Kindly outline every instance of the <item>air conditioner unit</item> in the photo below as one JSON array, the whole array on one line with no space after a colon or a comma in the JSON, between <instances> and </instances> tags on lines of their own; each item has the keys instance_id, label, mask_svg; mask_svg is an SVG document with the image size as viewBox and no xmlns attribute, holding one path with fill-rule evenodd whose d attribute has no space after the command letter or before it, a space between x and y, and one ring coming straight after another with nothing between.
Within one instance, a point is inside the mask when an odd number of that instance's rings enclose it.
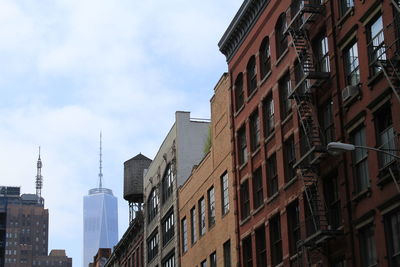
<instances>
[{"instance_id":1,"label":"air conditioner unit","mask_svg":"<svg viewBox=\"0 0 400 267\"><path fill-rule=\"evenodd\" d=\"M346 102L350 100L359 95L359 87L357 86L352 85L345 87L342 91L342 98L343 102Z\"/></svg>"}]
</instances>

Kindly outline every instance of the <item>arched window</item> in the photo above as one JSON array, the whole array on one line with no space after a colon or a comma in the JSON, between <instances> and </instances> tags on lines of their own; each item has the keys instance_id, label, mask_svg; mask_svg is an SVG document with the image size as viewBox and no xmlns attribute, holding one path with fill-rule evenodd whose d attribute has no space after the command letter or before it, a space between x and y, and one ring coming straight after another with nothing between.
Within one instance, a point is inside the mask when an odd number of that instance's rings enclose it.
<instances>
[{"instance_id":1,"label":"arched window","mask_svg":"<svg viewBox=\"0 0 400 267\"><path fill-rule=\"evenodd\" d=\"M257 86L257 80L256 61L254 54L250 59L247 65L246 72L247 70L247 85L248 95L250 95L256 90Z\"/></svg>"},{"instance_id":2,"label":"arched window","mask_svg":"<svg viewBox=\"0 0 400 267\"><path fill-rule=\"evenodd\" d=\"M288 42L287 37L285 33L286 27L286 17L285 13L282 13L279 17L275 27L276 39L277 58L278 58L285 52L288 47Z\"/></svg>"},{"instance_id":3,"label":"arched window","mask_svg":"<svg viewBox=\"0 0 400 267\"><path fill-rule=\"evenodd\" d=\"M170 164L169 163L165 171L162 181L162 200L163 204L171 195L173 190L173 183L174 177L172 169Z\"/></svg>"},{"instance_id":4,"label":"arched window","mask_svg":"<svg viewBox=\"0 0 400 267\"><path fill-rule=\"evenodd\" d=\"M237 111L243 106L244 102L243 82L243 75L241 72L237 77L235 83L234 94L235 92L235 111Z\"/></svg>"},{"instance_id":5,"label":"arched window","mask_svg":"<svg viewBox=\"0 0 400 267\"><path fill-rule=\"evenodd\" d=\"M271 69L270 50L269 41L269 37L265 37L261 44L259 53L260 57L260 71L261 79L262 79L269 73Z\"/></svg>"},{"instance_id":6,"label":"arched window","mask_svg":"<svg viewBox=\"0 0 400 267\"><path fill-rule=\"evenodd\" d=\"M159 199L158 192L158 188L153 188L150 194L147 202L148 218L148 222L150 222L156 215L158 211Z\"/></svg>"}]
</instances>

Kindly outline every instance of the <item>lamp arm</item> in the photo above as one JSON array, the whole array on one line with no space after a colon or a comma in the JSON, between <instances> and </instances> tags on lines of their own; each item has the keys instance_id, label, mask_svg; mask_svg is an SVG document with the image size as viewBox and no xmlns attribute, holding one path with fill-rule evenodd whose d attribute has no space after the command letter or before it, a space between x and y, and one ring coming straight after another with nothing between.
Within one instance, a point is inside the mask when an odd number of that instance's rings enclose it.
<instances>
[{"instance_id":1,"label":"lamp arm","mask_svg":"<svg viewBox=\"0 0 400 267\"><path fill-rule=\"evenodd\" d=\"M382 153L389 155L397 159L398 160L400 160L400 156L393 154L383 150L371 147L361 146L353 146L356 148L365 149L367 150L371 150Z\"/></svg>"}]
</instances>

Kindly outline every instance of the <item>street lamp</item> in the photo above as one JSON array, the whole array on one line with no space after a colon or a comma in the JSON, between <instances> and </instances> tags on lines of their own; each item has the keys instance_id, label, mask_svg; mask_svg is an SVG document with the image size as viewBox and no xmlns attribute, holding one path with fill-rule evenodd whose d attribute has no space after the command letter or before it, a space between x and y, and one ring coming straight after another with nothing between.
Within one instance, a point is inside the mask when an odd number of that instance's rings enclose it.
<instances>
[{"instance_id":1,"label":"street lamp","mask_svg":"<svg viewBox=\"0 0 400 267\"><path fill-rule=\"evenodd\" d=\"M397 159L398 160L400 160L400 156L387 152L387 151L371 147L363 146L357 146L352 144L337 142L331 142L327 144L327 152L333 155L337 155L343 152L348 151L354 151L355 149L359 149L372 150L377 152L386 154Z\"/></svg>"}]
</instances>

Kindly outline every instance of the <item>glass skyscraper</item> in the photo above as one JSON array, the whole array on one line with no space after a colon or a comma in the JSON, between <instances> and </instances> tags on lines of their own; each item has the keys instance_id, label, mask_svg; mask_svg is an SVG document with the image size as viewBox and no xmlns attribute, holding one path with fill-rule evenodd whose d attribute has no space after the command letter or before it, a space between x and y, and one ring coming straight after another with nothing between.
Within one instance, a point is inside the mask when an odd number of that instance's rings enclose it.
<instances>
[{"instance_id":1,"label":"glass skyscraper","mask_svg":"<svg viewBox=\"0 0 400 267\"><path fill-rule=\"evenodd\" d=\"M84 249L83 266L86 267L91 263L99 248L111 248L118 243L118 222L117 199L113 194L111 189L101 188L100 187L89 190L89 194L84 197L83 218L84 216Z\"/></svg>"}]
</instances>

